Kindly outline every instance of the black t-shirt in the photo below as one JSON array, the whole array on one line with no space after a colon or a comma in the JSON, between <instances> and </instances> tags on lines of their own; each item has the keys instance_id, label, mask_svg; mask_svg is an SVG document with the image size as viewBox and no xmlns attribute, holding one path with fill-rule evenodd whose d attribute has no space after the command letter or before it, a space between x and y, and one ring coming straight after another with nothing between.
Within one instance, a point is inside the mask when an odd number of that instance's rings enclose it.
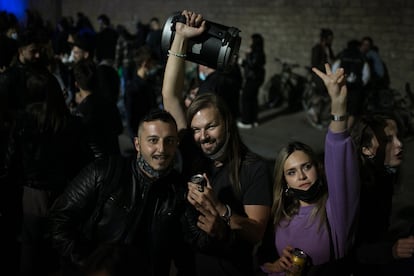
<instances>
[{"instance_id":1,"label":"black t-shirt","mask_svg":"<svg viewBox=\"0 0 414 276\"><path fill-rule=\"evenodd\" d=\"M187 173L206 173L217 197L223 203L229 205L234 213L243 216L247 216L244 210L244 205L262 205L271 206L272 202L272 195L271 176L268 164L263 158L249 151L243 156L240 179L241 192L237 194L230 181L230 169L227 163L220 167L215 167L213 161L206 158L195 144L190 131L186 131L185 135L182 140L180 150L183 162L183 167ZM236 232L235 240L229 243L223 243L211 250L196 252L196 265L197 275L253 275L253 266L252 257L253 245L246 241L239 238Z\"/></svg>"}]
</instances>

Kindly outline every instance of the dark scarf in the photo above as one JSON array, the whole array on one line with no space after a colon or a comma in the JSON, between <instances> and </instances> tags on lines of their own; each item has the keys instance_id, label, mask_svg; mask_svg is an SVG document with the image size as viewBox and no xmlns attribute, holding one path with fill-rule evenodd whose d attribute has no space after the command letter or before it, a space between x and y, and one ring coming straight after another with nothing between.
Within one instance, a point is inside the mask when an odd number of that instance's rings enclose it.
<instances>
[{"instance_id":1,"label":"dark scarf","mask_svg":"<svg viewBox=\"0 0 414 276\"><path fill-rule=\"evenodd\" d=\"M229 136L231 136L227 134L226 136L226 140L225 141L221 146L218 151L212 154L208 155L206 155L209 159L214 160L222 160L226 152L228 146L229 140Z\"/></svg>"},{"instance_id":2,"label":"dark scarf","mask_svg":"<svg viewBox=\"0 0 414 276\"><path fill-rule=\"evenodd\" d=\"M137 158L137 165L142 171L146 173L152 178L158 179L167 175L172 171L173 167L173 161L166 169L162 170L154 170L144 159L140 153Z\"/></svg>"}]
</instances>

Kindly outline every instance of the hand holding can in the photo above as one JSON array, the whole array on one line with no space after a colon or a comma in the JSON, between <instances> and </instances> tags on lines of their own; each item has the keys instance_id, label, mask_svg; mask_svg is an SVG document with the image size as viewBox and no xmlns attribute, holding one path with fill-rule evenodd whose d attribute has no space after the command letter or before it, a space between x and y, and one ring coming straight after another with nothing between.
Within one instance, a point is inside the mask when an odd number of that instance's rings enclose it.
<instances>
[{"instance_id":1,"label":"hand holding can","mask_svg":"<svg viewBox=\"0 0 414 276\"><path fill-rule=\"evenodd\" d=\"M286 272L286 275L291 276L301 276L304 270L306 264L307 258L307 257L306 253L302 250L298 248L296 248L291 251L292 256L291 261L292 259L292 267L290 271Z\"/></svg>"},{"instance_id":2,"label":"hand holding can","mask_svg":"<svg viewBox=\"0 0 414 276\"><path fill-rule=\"evenodd\" d=\"M207 184L205 177L201 174L195 174L197 175L193 175L190 180L191 182L198 185L198 191L200 192L204 192L204 188Z\"/></svg>"}]
</instances>

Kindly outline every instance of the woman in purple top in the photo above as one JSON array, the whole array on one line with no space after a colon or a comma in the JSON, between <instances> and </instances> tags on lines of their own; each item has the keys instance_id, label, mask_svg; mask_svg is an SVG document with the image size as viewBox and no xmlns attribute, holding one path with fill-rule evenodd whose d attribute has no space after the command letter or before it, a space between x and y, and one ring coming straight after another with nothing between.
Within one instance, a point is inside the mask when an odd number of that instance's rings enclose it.
<instances>
[{"instance_id":1,"label":"woman in purple top","mask_svg":"<svg viewBox=\"0 0 414 276\"><path fill-rule=\"evenodd\" d=\"M262 270L270 275L284 275L296 269L292 261L292 249L301 248L308 255L305 274L312 275L343 275L345 265L340 262L347 254L351 244L353 226L359 203L359 181L357 156L347 129L346 114L346 99L347 91L344 81L344 71L341 69L332 74L330 67L326 64L326 74L315 68L313 70L324 82L330 95L332 119L325 141L325 171L310 147L300 142L292 142L280 151L276 159L273 208L272 209L275 245L277 252L277 256L270 260L260 262Z\"/></svg>"}]
</instances>

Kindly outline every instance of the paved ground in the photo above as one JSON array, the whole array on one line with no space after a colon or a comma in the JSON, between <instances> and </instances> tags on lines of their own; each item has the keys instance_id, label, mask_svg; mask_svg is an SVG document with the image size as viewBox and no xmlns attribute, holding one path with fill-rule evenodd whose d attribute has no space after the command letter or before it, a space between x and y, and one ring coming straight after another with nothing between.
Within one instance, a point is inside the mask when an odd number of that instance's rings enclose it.
<instances>
[{"instance_id":1,"label":"paved ground","mask_svg":"<svg viewBox=\"0 0 414 276\"><path fill-rule=\"evenodd\" d=\"M303 112L299 112L291 114L282 114L284 113L275 109L261 112L259 118L260 125L255 128L247 130L240 130L241 135L246 144L255 152L272 161L275 157L278 150L282 145L292 140L299 140L310 145L318 152L322 152L325 138L325 130L319 130L312 127L306 120ZM394 206L395 214L402 214L393 217L393 224L396 227L407 227L407 225L414 223L414 145L414 138L408 141L404 141L404 160L402 168L402 185L394 197ZM122 150L132 150L132 144L125 135L121 135L120 140Z\"/></svg>"}]
</instances>

